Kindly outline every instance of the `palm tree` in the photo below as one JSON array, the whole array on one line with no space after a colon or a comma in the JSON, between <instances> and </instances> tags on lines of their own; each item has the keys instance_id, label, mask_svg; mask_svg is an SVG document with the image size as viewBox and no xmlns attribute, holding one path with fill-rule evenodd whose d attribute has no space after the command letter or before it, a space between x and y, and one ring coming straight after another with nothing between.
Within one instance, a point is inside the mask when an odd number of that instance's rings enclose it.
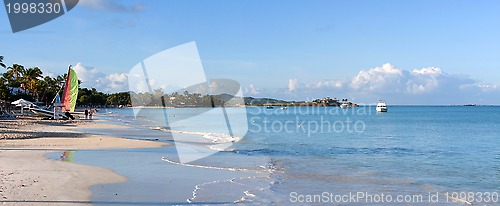
<instances>
[{"instance_id":1,"label":"palm tree","mask_svg":"<svg viewBox=\"0 0 500 206\"><path fill-rule=\"evenodd\" d=\"M22 75L22 81L25 85L25 89L35 97L36 96L38 96L38 87L37 87L39 80L39 78L42 78L42 71L37 67L33 67L35 68L30 68L26 70L23 71Z\"/></svg>"},{"instance_id":2,"label":"palm tree","mask_svg":"<svg viewBox=\"0 0 500 206\"><path fill-rule=\"evenodd\" d=\"M12 81L9 81L9 85L13 87L19 87L21 83L20 78L21 76L24 72L25 71L24 66L18 64L14 64L12 65L14 66L6 68L9 70L7 72L10 76Z\"/></svg>"},{"instance_id":3,"label":"palm tree","mask_svg":"<svg viewBox=\"0 0 500 206\"><path fill-rule=\"evenodd\" d=\"M8 73L14 76L16 79L20 77L23 73L25 69L24 70L24 66L17 64L13 64L13 66L6 69L10 70L8 72Z\"/></svg>"},{"instance_id":4,"label":"palm tree","mask_svg":"<svg viewBox=\"0 0 500 206\"><path fill-rule=\"evenodd\" d=\"M6 66L3 61L4 57L2 56L0 56L0 67L6 68Z\"/></svg>"},{"instance_id":5,"label":"palm tree","mask_svg":"<svg viewBox=\"0 0 500 206\"><path fill-rule=\"evenodd\" d=\"M46 101L47 104L53 99L61 87L61 81L57 78L53 78L49 76L45 76L44 79L39 81L38 87L38 91L42 92L41 94L40 101Z\"/></svg>"}]
</instances>

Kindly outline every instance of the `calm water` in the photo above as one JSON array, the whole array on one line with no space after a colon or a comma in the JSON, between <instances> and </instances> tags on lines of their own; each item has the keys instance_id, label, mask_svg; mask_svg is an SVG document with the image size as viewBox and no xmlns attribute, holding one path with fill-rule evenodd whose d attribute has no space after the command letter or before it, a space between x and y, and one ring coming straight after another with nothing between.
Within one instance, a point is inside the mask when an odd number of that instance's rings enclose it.
<instances>
[{"instance_id":1,"label":"calm water","mask_svg":"<svg viewBox=\"0 0 500 206\"><path fill-rule=\"evenodd\" d=\"M278 204L289 204L297 199L297 195L317 195L326 192L338 195L361 192L375 195L383 193L393 195L423 195L423 205L427 205L429 193L440 193L439 204L448 204L443 195L447 192L480 192L484 198L483 192L500 192L500 107L457 107L435 106L392 106L387 113L376 113L374 107L359 107L346 110L327 107L291 107L285 110L279 108L267 109L259 107L237 108L227 108L227 115L243 115L247 113L248 125L231 124L233 132L248 128L248 133L238 142L211 157L192 162L191 164L227 168L252 168L267 167L272 168L269 179L256 181L248 179L239 181L243 185L255 185L254 190L245 198L253 203ZM135 120L131 109L109 110L99 118L107 119L113 123L131 125L145 132L127 133L129 138L146 138L150 136L167 141L168 137L163 138L159 129L169 128L164 121L174 121L205 112L201 109L143 109ZM220 121L220 116L209 114L200 119L192 119L187 125L177 124L172 130L188 131L203 135L206 139L221 142L228 140L227 129L213 122ZM207 189L199 191L198 198L207 201L216 201L214 191L221 192L225 187L221 183L204 185ZM212 161L220 157L225 161ZM321 204L319 203L301 202L305 204Z\"/></svg>"}]
</instances>

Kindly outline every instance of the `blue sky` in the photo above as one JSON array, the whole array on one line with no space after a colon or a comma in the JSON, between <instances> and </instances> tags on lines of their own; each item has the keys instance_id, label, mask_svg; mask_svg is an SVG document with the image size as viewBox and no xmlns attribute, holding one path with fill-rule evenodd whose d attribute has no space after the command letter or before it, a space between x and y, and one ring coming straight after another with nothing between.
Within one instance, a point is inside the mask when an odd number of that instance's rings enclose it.
<instances>
[{"instance_id":1,"label":"blue sky","mask_svg":"<svg viewBox=\"0 0 500 206\"><path fill-rule=\"evenodd\" d=\"M93 86L108 92L126 90L126 73L138 62L160 51L195 40L208 78L230 78L240 82L247 96L263 96L299 100L329 96L367 103L385 99L389 102L401 104L438 104L467 103L500 104L500 2L495 1L221 1L151 1L80 0L76 8L55 20L31 29L12 34L5 10L0 10L0 55L4 55L6 64L21 63L28 67L38 66L48 73L60 74L65 72L68 64L79 65L86 86Z\"/></svg>"}]
</instances>

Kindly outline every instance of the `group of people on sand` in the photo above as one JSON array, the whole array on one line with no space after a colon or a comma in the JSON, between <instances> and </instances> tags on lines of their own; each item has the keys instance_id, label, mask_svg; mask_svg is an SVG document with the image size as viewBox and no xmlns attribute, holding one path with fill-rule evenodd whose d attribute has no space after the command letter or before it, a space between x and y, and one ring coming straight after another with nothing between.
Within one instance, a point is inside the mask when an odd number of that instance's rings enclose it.
<instances>
[{"instance_id":1,"label":"group of people on sand","mask_svg":"<svg viewBox=\"0 0 500 206\"><path fill-rule=\"evenodd\" d=\"M97 113L97 109L93 108L95 109L89 108L91 109L85 109L84 113L85 117L85 119L93 119L93 115L96 113Z\"/></svg>"}]
</instances>

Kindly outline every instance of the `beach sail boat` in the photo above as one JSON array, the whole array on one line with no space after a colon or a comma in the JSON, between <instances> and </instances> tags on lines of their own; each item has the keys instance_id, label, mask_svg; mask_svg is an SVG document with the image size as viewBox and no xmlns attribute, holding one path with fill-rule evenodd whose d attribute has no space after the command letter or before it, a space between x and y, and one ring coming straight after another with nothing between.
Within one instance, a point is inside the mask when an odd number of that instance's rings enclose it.
<instances>
[{"instance_id":1,"label":"beach sail boat","mask_svg":"<svg viewBox=\"0 0 500 206\"><path fill-rule=\"evenodd\" d=\"M78 95L78 78L76 72L72 69L70 64L68 71L67 77L64 85L64 89L62 101L59 95L59 91L56 95L52 103L54 107L52 111L39 108L32 108L31 111L39 116L57 119L66 119L70 118L74 119L70 113L74 113L75 108Z\"/></svg>"},{"instance_id":2,"label":"beach sail boat","mask_svg":"<svg viewBox=\"0 0 500 206\"><path fill-rule=\"evenodd\" d=\"M78 95L78 78L75 71L70 66L69 68L64 90L63 97L63 103L65 111L70 112L74 112Z\"/></svg>"}]
</instances>

